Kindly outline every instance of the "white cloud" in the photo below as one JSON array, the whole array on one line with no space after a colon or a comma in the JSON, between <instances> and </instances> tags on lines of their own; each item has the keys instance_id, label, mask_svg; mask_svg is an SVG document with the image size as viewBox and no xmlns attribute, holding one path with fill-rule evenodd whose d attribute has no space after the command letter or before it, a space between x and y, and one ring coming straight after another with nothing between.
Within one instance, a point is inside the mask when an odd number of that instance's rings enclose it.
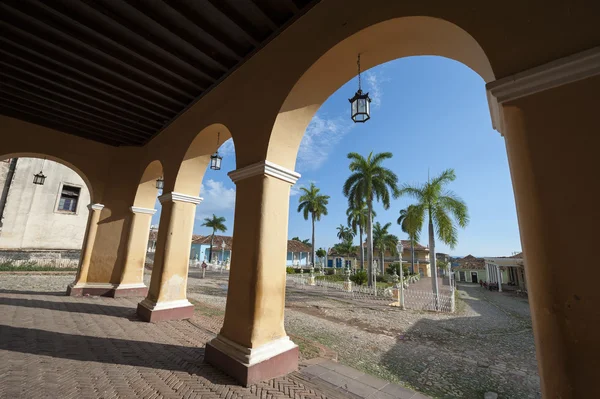
<instances>
[{"instance_id":1,"label":"white cloud","mask_svg":"<svg viewBox=\"0 0 600 399\"><path fill-rule=\"evenodd\" d=\"M209 217L213 214L220 216L219 214L225 213L230 213L235 207L235 197L236 193L235 188L227 188L222 182L209 179L201 186L200 196L204 198L203 202L197 206L196 215L196 220Z\"/></svg>"},{"instance_id":2,"label":"white cloud","mask_svg":"<svg viewBox=\"0 0 600 399\"><path fill-rule=\"evenodd\" d=\"M353 124L350 119L341 117L331 118L322 117L317 113L310 122L305 133L299 149L297 164L298 170L317 170L323 163L331 151L352 128Z\"/></svg>"},{"instance_id":3,"label":"white cloud","mask_svg":"<svg viewBox=\"0 0 600 399\"><path fill-rule=\"evenodd\" d=\"M291 187L290 192L290 197L292 197L300 194L300 190L303 185L297 183Z\"/></svg>"},{"instance_id":4,"label":"white cloud","mask_svg":"<svg viewBox=\"0 0 600 399\"><path fill-rule=\"evenodd\" d=\"M378 109L381 105L383 93L382 85L390 79L383 77L381 73L378 73L373 71L369 71L364 74L366 84L365 88L369 95L372 100L371 103L371 107L374 109Z\"/></svg>"},{"instance_id":5,"label":"white cloud","mask_svg":"<svg viewBox=\"0 0 600 399\"><path fill-rule=\"evenodd\" d=\"M233 140L234 139L230 138L222 144L219 149L219 152L224 156L235 154L235 149L234 145Z\"/></svg>"}]
</instances>

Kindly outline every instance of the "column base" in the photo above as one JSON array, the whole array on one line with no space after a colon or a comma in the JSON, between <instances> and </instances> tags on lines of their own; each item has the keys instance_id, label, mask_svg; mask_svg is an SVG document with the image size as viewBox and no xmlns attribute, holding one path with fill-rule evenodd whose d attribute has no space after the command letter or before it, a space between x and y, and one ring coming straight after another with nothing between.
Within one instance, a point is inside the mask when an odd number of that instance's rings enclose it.
<instances>
[{"instance_id":1,"label":"column base","mask_svg":"<svg viewBox=\"0 0 600 399\"><path fill-rule=\"evenodd\" d=\"M77 283L79 284L72 283L67 287L66 296L100 296L117 298L118 297L146 297L148 289L144 284L122 284L100 283Z\"/></svg>"},{"instance_id":2,"label":"column base","mask_svg":"<svg viewBox=\"0 0 600 399\"><path fill-rule=\"evenodd\" d=\"M187 299L174 301L156 303L146 298L138 304L137 311L137 315L144 321L153 323L163 321L188 319L192 317L194 312L194 307Z\"/></svg>"},{"instance_id":3,"label":"column base","mask_svg":"<svg viewBox=\"0 0 600 399\"><path fill-rule=\"evenodd\" d=\"M112 297L116 298L127 297L146 297L148 292L148 287L142 283L135 284L120 284L115 286Z\"/></svg>"},{"instance_id":4,"label":"column base","mask_svg":"<svg viewBox=\"0 0 600 399\"><path fill-rule=\"evenodd\" d=\"M299 351L297 346L287 336L269 343L257 348L245 348L219 335L206 345L204 360L234 378L243 386L248 386L263 381L286 375L298 369L298 361Z\"/></svg>"}]
</instances>

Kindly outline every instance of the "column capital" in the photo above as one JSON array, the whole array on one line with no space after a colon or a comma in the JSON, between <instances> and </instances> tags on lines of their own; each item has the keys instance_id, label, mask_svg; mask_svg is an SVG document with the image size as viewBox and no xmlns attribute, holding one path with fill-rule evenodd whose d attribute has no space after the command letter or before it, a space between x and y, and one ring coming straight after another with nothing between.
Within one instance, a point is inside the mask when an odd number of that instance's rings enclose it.
<instances>
[{"instance_id":1,"label":"column capital","mask_svg":"<svg viewBox=\"0 0 600 399\"><path fill-rule=\"evenodd\" d=\"M89 204L88 207L89 210L100 211L104 208L104 205L102 204L97 203L93 204Z\"/></svg>"},{"instance_id":2,"label":"column capital","mask_svg":"<svg viewBox=\"0 0 600 399\"><path fill-rule=\"evenodd\" d=\"M154 215L157 211L158 210L151 208L147 208L131 206L130 209L133 213L147 214Z\"/></svg>"},{"instance_id":3,"label":"column capital","mask_svg":"<svg viewBox=\"0 0 600 399\"><path fill-rule=\"evenodd\" d=\"M294 185L301 175L298 173L266 160L246 166L228 173L228 175L234 183L238 181L246 179L250 177L262 175L276 178L291 184Z\"/></svg>"},{"instance_id":4,"label":"column capital","mask_svg":"<svg viewBox=\"0 0 600 399\"><path fill-rule=\"evenodd\" d=\"M600 46L565 57L561 58L533 68L487 83L486 87L493 128L504 135L504 127L502 111L502 104L513 100L584 79L600 74Z\"/></svg>"},{"instance_id":5,"label":"column capital","mask_svg":"<svg viewBox=\"0 0 600 399\"><path fill-rule=\"evenodd\" d=\"M204 198L196 196L192 196L180 193L174 192L170 192L162 195L157 198L162 203L170 201L177 202L185 202L192 203L196 205L202 202Z\"/></svg>"}]
</instances>

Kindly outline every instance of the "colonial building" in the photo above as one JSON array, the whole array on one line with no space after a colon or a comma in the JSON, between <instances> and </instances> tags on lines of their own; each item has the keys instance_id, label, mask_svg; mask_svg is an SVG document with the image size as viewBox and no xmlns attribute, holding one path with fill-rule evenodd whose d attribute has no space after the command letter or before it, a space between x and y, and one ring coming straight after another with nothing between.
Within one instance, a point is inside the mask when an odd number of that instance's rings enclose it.
<instances>
[{"instance_id":1,"label":"colonial building","mask_svg":"<svg viewBox=\"0 0 600 399\"><path fill-rule=\"evenodd\" d=\"M309 245L297 240L288 240L287 249L286 266L294 266L298 267L303 266L309 266L312 249Z\"/></svg>"},{"instance_id":2,"label":"colonial building","mask_svg":"<svg viewBox=\"0 0 600 399\"><path fill-rule=\"evenodd\" d=\"M76 172L64 165L48 160L33 158L13 158L0 162L0 256L19 259L59 258L64 257L77 260L81 249L89 213L87 208L90 203L90 194L85 182ZM46 177L43 184L33 184L34 175L40 172Z\"/></svg>"},{"instance_id":3,"label":"colonial building","mask_svg":"<svg viewBox=\"0 0 600 399\"><path fill-rule=\"evenodd\" d=\"M226 262L231 260L231 253L232 237L228 236L216 235L214 237L212 250L213 252L212 262ZM211 235L205 236L194 236L192 240L192 246L190 254L190 259L198 261L209 261L210 257L211 243Z\"/></svg>"},{"instance_id":4,"label":"colonial building","mask_svg":"<svg viewBox=\"0 0 600 399\"><path fill-rule=\"evenodd\" d=\"M409 240L401 240L403 247L403 251L402 258L403 264L408 264L411 273L417 273L421 275L421 277L430 277L429 256L429 248L418 243L415 243L414 248L414 270L411 270L412 264L411 244ZM398 262L398 255L393 255L391 249L386 249L383 260L383 266L382 263L382 259L380 251L378 249L374 249L374 258L378 264L380 272L385 271L390 264Z\"/></svg>"},{"instance_id":5,"label":"colonial building","mask_svg":"<svg viewBox=\"0 0 600 399\"><path fill-rule=\"evenodd\" d=\"M527 291L527 282L525 272L525 265L522 252L509 257L484 258L486 271L490 282L495 283L502 282L499 286L499 290L505 289L510 290Z\"/></svg>"},{"instance_id":6,"label":"colonial building","mask_svg":"<svg viewBox=\"0 0 600 399\"><path fill-rule=\"evenodd\" d=\"M488 281L488 277L487 270L485 266L485 262L483 258L474 257L474 256L470 254L458 260L458 266L454 269L456 281L460 282L479 283L479 281Z\"/></svg>"}]
</instances>

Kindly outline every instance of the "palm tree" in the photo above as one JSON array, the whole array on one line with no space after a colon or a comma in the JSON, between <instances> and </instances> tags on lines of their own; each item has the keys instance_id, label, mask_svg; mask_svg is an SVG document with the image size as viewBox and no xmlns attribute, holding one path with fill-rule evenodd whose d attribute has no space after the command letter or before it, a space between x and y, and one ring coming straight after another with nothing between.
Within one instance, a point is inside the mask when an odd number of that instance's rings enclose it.
<instances>
[{"instance_id":1,"label":"palm tree","mask_svg":"<svg viewBox=\"0 0 600 399\"><path fill-rule=\"evenodd\" d=\"M338 239L343 242L348 241L352 242L352 241L354 237L354 233L350 227L347 227L341 224L336 228L338 232L337 235Z\"/></svg>"},{"instance_id":2,"label":"palm tree","mask_svg":"<svg viewBox=\"0 0 600 399\"><path fill-rule=\"evenodd\" d=\"M308 220L310 214L311 215L312 229L312 253L311 262L314 267L315 251L315 221L319 221L322 215L327 215L327 207L330 196L319 194L320 190L312 182L309 188L301 187L300 190L304 193L300 196L299 201L298 212L303 212L303 216L305 220Z\"/></svg>"},{"instance_id":3,"label":"palm tree","mask_svg":"<svg viewBox=\"0 0 600 399\"><path fill-rule=\"evenodd\" d=\"M424 212L418 205L409 205L407 208L400 211L400 215L397 221L404 233L407 233L411 244L411 272L414 273L414 265L415 261L414 246L420 239L420 233L422 229Z\"/></svg>"},{"instance_id":4,"label":"palm tree","mask_svg":"<svg viewBox=\"0 0 600 399\"><path fill-rule=\"evenodd\" d=\"M418 201L417 206L421 213L421 219L424 219L426 212L428 219L428 227L430 256L430 264L432 279L432 287L436 298L439 292L437 276L435 249L435 233L437 232L438 239L448 245L451 249L455 248L458 241L458 236L457 229L454 223L453 217L458 224L462 228L466 227L469 221L468 210L464 201L453 192L444 188L446 184L455 180L456 176L453 169L447 169L438 176L428 181L422 185L416 186L404 185L400 193L412 196Z\"/></svg>"},{"instance_id":5,"label":"palm tree","mask_svg":"<svg viewBox=\"0 0 600 399\"><path fill-rule=\"evenodd\" d=\"M346 255L348 259L354 252L355 248L352 242L352 241L347 240L334 245L334 250L339 253L343 255Z\"/></svg>"},{"instance_id":6,"label":"palm tree","mask_svg":"<svg viewBox=\"0 0 600 399\"><path fill-rule=\"evenodd\" d=\"M360 255L361 269L364 269L364 257L363 234L364 230L367 228L368 216L369 214L368 209L365 203L363 202L356 204L352 203L348 209L347 208L346 214L348 218L347 222L355 236L358 230L359 237L360 243ZM377 215L373 210L373 218Z\"/></svg>"},{"instance_id":7,"label":"palm tree","mask_svg":"<svg viewBox=\"0 0 600 399\"><path fill-rule=\"evenodd\" d=\"M381 273L385 272L384 262L384 258L386 249L390 249L391 255L396 255L397 251L396 246L398 242L398 237L394 235L389 233L388 229L391 227L392 223L386 223L383 227L379 222L375 222L373 229L373 237L374 247L378 249L381 255L381 265L380 269Z\"/></svg>"},{"instance_id":8,"label":"palm tree","mask_svg":"<svg viewBox=\"0 0 600 399\"><path fill-rule=\"evenodd\" d=\"M213 250L215 233L218 231L224 232L228 229L223 223L227 220L223 217L217 217L214 213L211 218L205 218L202 226L212 228L213 231L211 237L211 246L209 254L209 263L213 262L212 261Z\"/></svg>"},{"instance_id":9,"label":"palm tree","mask_svg":"<svg viewBox=\"0 0 600 399\"><path fill-rule=\"evenodd\" d=\"M346 155L351 161L349 168L352 173L345 182L343 188L343 193L348 199L350 207L356 206L362 202L366 203L368 211L367 228L367 259L369 275L369 284L371 284L373 259L373 200L382 201L384 209L389 209L390 199L391 196L395 198L400 194L397 186L398 180L396 174L382 165L383 161L393 157L392 153L388 152L376 154L370 153L366 159L359 154L354 152Z\"/></svg>"}]
</instances>

